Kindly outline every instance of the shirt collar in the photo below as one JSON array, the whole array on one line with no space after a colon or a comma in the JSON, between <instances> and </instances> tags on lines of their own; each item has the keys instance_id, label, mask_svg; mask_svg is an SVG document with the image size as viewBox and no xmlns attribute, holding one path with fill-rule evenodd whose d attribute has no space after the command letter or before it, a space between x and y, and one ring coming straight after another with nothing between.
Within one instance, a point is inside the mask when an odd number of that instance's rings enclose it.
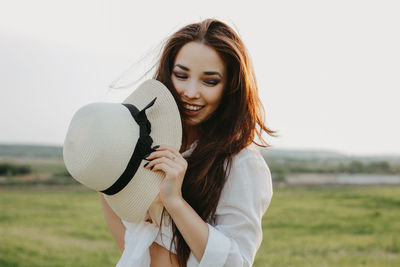
<instances>
[{"instance_id":1,"label":"shirt collar","mask_svg":"<svg viewBox=\"0 0 400 267\"><path fill-rule=\"evenodd\" d=\"M182 156L185 157L186 157L190 156L197 145L198 144L198 140L195 140L186 151L182 152Z\"/></svg>"}]
</instances>

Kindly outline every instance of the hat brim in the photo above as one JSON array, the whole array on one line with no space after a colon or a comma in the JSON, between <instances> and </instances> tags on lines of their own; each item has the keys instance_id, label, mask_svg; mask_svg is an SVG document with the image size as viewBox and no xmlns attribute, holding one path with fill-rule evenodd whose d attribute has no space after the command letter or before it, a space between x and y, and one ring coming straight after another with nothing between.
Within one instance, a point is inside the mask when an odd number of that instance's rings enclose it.
<instances>
[{"instance_id":1,"label":"hat brim","mask_svg":"<svg viewBox=\"0 0 400 267\"><path fill-rule=\"evenodd\" d=\"M154 79L151 79L144 82L122 102L134 105L141 110L156 97L157 98L153 106L146 110L146 115L151 124L151 130L150 135L153 140L153 146L164 144L168 145L179 151L182 140L182 124L178 107L172 94L164 84ZM117 215L126 221L134 222L144 220L147 211L157 196L160 190L160 185L165 176L164 172L160 171L153 171L142 167L148 161L142 160L139 167L134 176L124 189L114 195L104 195L107 202Z\"/></svg>"}]
</instances>

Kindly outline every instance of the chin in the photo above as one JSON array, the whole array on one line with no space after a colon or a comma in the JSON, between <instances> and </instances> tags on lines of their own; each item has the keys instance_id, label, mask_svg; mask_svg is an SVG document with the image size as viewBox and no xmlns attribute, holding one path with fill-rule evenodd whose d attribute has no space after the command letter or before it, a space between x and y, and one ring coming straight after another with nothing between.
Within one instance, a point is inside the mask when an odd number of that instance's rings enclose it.
<instances>
[{"instance_id":1,"label":"chin","mask_svg":"<svg viewBox=\"0 0 400 267\"><path fill-rule=\"evenodd\" d=\"M195 126L199 124L199 123L198 121L194 121L189 118L187 119L185 119L183 123L185 124L183 125L190 126Z\"/></svg>"}]
</instances>

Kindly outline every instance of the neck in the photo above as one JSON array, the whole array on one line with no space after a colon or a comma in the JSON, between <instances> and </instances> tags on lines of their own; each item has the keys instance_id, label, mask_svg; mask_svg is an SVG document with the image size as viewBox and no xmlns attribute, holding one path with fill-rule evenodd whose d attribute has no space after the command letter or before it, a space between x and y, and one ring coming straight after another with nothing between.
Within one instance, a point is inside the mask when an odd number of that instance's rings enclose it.
<instances>
[{"instance_id":1,"label":"neck","mask_svg":"<svg viewBox=\"0 0 400 267\"><path fill-rule=\"evenodd\" d=\"M196 128L193 126L187 126L185 127L183 132L185 135L186 142L183 142L181 148L181 152L185 151L185 150L189 149L190 145L197 139L198 139L198 134Z\"/></svg>"}]
</instances>

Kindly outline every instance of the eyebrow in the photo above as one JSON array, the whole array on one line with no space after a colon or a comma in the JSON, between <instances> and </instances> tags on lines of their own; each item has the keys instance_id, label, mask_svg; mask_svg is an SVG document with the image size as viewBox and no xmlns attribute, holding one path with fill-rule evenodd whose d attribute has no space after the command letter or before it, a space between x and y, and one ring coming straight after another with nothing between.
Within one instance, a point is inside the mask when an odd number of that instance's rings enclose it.
<instances>
[{"instance_id":1,"label":"eyebrow","mask_svg":"<svg viewBox=\"0 0 400 267\"><path fill-rule=\"evenodd\" d=\"M206 75L217 75L221 77L222 79L222 75L218 72L212 71L205 71L207 72L202 72ZM186 71L190 71L190 69L180 64L176 64L175 67L178 67Z\"/></svg>"}]
</instances>

